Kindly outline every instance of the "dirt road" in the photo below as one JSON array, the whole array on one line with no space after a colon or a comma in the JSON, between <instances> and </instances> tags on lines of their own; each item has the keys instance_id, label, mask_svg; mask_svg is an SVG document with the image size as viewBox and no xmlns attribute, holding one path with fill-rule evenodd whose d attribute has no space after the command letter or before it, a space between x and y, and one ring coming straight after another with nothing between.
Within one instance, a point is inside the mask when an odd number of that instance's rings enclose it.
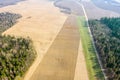
<instances>
[{"instance_id":1,"label":"dirt road","mask_svg":"<svg viewBox=\"0 0 120 80\"><path fill-rule=\"evenodd\" d=\"M82 46L81 40L80 39L79 46L78 53L76 65L75 73L74 80L89 80L87 69L86 64L85 58Z\"/></svg>"}]
</instances>

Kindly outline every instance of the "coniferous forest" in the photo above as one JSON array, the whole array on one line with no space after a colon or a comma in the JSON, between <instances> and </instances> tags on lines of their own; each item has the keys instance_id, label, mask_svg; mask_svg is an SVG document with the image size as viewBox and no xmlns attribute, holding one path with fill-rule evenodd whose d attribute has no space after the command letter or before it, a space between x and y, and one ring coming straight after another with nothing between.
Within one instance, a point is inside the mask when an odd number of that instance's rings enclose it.
<instances>
[{"instance_id":1,"label":"coniferous forest","mask_svg":"<svg viewBox=\"0 0 120 80\"><path fill-rule=\"evenodd\" d=\"M6 35L8 36L2 35L1 34L1 33L14 25L21 16L22 15L6 12L4 13L0 13L0 80L13 80L17 78L18 76L21 77L23 76L30 66L33 61L34 61L35 55L35 51L32 45L32 41L28 38L24 39L26 38L20 38L22 37L16 38L17 37Z\"/></svg>"},{"instance_id":2,"label":"coniferous forest","mask_svg":"<svg viewBox=\"0 0 120 80\"><path fill-rule=\"evenodd\" d=\"M106 18L102 18L99 20L89 20L89 24L94 40L96 48L101 59L103 66L105 70L106 75L107 73L108 80L120 80L120 18L108 18L104 17Z\"/></svg>"}]
</instances>

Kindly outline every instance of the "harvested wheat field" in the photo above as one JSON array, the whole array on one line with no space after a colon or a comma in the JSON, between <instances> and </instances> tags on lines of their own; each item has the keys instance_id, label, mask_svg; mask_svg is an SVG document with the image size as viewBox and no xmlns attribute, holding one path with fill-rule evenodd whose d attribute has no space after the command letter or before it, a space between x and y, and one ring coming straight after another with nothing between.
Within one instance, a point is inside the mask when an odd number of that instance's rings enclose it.
<instances>
[{"instance_id":1,"label":"harvested wheat field","mask_svg":"<svg viewBox=\"0 0 120 80\"><path fill-rule=\"evenodd\" d=\"M26 37L29 36L33 41L33 43L37 52L37 57L35 61L31 67L30 68L26 75L25 80L29 80L29 78L33 73L36 68L41 61L47 50L51 44L58 33L61 29L67 17L67 16L60 12L58 8L54 7L53 3L48 1L42 0L27 0L22 2L21 2L16 5L13 5L1 8L0 11L1 12L7 12L7 11L20 14L22 15L22 17L17 24L12 27L3 33L4 34L18 36Z\"/></svg>"},{"instance_id":2,"label":"harvested wheat field","mask_svg":"<svg viewBox=\"0 0 120 80\"><path fill-rule=\"evenodd\" d=\"M76 24L77 24L77 22L75 18L76 17L71 16L69 17L68 18L63 26L63 27L59 33L56 38L47 52L45 56L41 62L32 76L30 80L74 80L74 76L76 64L78 52L79 42L79 31L78 27L79 28Z\"/></svg>"},{"instance_id":3,"label":"harvested wheat field","mask_svg":"<svg viewBox=\"0 0 120 80\"><path fill-rule=\"evenodd\" d=\"M84 55L79 46L80 38L79 31L77 23L77 16L70 15L68 18L68 15L61 13L59 9L58 8L54 6L52 1L42 0L27 0L25 1L19 2L19 3L15 5L11 5L4 7L0 9L0 12L8 12L17 13L22 15L22 18L12 27L3 33L3 35L11 35L19 37L29 37L32 39L35 49L37 53L37 57L34 62L30 68L26 73L24 77L24 80L80 80L80 79L84 80L87 78L85 78L87 74L86 71L86 67L84 57ZM82 58L84 60L76 59L78 58ZM82 63L80 66L79 63ZM84 74L84 76L82 75L80 74ZM77 57L78 55L79 54L79 57ZM80 53L81 50L81 54L78 53ZM84 68L84 69L81 68L85 67ZM83 71L78 71L81 70Z\"/></svg>"}]
</instances>

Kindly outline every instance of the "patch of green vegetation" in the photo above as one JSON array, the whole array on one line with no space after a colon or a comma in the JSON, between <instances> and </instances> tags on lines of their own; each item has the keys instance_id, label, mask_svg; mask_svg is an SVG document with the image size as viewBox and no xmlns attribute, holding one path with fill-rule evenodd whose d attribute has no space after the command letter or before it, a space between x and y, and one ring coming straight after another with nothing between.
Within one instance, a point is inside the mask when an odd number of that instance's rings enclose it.
<instances>
[{"instance_id":1,"label":"patch of green vegetation","mask_svg":"<svg viewBox=\"0 0 120 80\"><path fill-rule=\"evenodd\" d=\"M23 76L26 71L27 71L31 64L34 60L35 56L35 52L32 46L32 42L29 38L27 39L21 38L17 38L9 36L0 36L0 80L14 80L16 76Z\"/></svg>"},{"instance_id":2,"label":"patch of green vegetation","mask_svg":"<svg viewBox=\"0 0 120 80\"><path fill-rule=\"evenodd\" d=\"M8 29L9 28L14 25L21 16L22 15L10 13L8 12L4 12L6 13L0 13L0 76L0 80L22 80L21 76L22 77L23 77L25 73L28 69L34 60L36 56L36 53L33 47L32 41L28 38L24 39L26 38L17 38L12 36L6 35L8 36L2 35L1 34L1 33Z\"/></svg>"},{"instance_id":3,"label":"patch of green vegetation","mask_svg":"<svg viewBox=\"0 0 120 80\"><path fill-rule=\"evenodd\" d=\"M82 43L84 53L87 67L89 78L91 80L104 80L104 77L99 64L98 61L94 48L92 42L92 40L89 33L87 23L86 25L86 21L84 17L78 17L78 22L79 28L80 36Z\"/></svg>"},{"instance_id":4,"label":"patch of green vegetation","mask_svg":"<svg viewBox=\"0 0 120 80\"><path fill-rule=\"evenodd\" d=\"M97 20L89 20L89 25L91 29L94 39L95 44L97 49L97 51L100 57L102 64L102 65L104 69L108 80L120 80L120 17L116 17L110 18L104 17L106 18L102 18L99 20L95 19Z\"/></svg>"}]
</instances>

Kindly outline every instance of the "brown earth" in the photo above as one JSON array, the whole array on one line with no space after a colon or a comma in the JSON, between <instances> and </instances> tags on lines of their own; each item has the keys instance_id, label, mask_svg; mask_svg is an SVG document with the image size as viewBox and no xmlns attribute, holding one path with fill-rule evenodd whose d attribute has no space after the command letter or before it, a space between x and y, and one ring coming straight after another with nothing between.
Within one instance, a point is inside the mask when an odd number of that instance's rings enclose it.
<instances>
[{"instance_id":1,"label":"brown earth","mask_svg":"<svg viewBox=\"0 0 120 80\"><path fill-rule=\"evenodd\" d=\"M83 71L76 71L80 74L76 75L79 76L84 80L86 79L85 76L81 75L84 73L85 70L85 74L83 75L87 75L86 70L85 61L83 60L79 60L77 56L80 48L79 45L79 41L80 41L77 22L77 17L75 16L71 16L67 19L66 23L65 21L68 16L60 12L58 8L56 8L53 4L53 2L45 0L26 0L15 5L11 5L0 9L0 12L7 12L7 11L20 14L23 16L21 17L23 18L19 19L19 22L9 29L2 34L4 34L18 36L25 37L29 36L32 40L35 48L37 52L37 57L32 65L25 75L24 80L73 80L76 72L75 70L76 66L82 70ZM84 63L83 64L79 65L76 65L76 60L78 64L80 62ZM83 52L81 52L81 57L84 58ZM77 79L75 80L79 80L81 79ZM81 68L85 67L84 68L84 69Z\"/></svg>"},{"instance_id":2,"label":"brown earth","mask_svg":"<svg viewBox=\"0 0 120 80\"><path fill-rule=\"evenodd\" d=\"M78 53L79 41L80 37L79 36L79 30L76 22L77 22L75 18L76 17L70 16L67 20L63 26L63 27L60 32L57 36L56 38L47 52L45 56L41 62L32 76L30 80L74 80L74 76L76 64L77 57Z\"/></svg>"},{"instance_id":3,"label":"brown earth","mask_svg":"<svg viewBox=\"0 0 120 80\"><path fill-rule=\"evenodd\" d=\"M67 17L67 16L60 12L58 8L54 7L53 3L45 0L28 0L21 2L16 5L13 5L5 7L0 9L0 12L5 12L7 11L20 14L22 15L22 17L19 21L19 22L9 29L2 34L5 34L17 36L27 37L28 36L32 39L34 46L37 52L37 57L35 61L26 74L25 79L25 80L29 80L30 76L31 76L38 65L39 64L46 53L46 52L52 43L56 36L58 34L62 27Z\"/></svg>"}]
</instances>

